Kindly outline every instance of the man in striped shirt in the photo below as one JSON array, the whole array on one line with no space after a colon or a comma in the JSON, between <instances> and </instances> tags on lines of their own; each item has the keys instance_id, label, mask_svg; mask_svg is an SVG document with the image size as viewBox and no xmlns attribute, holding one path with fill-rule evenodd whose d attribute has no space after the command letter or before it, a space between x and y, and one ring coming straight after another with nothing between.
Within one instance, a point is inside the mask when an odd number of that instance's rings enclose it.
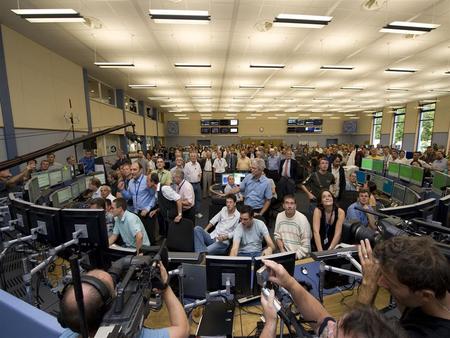
<instances>
[{"instance_id":1,"label":"man in striped shirt","mask_svg":"<svg viewBox=\"0 0 450 338\"><path fill-rule=\"evenodd\" d=\"M296 210L296 201L294 195L285 195L283 199L283 205L284 211L279 213L277 216L275 226L274 236L277 246L281 252L296 252L296 259L301 259L309 255L311 248L310 244L311 238L311 227L305 215Z\"/></svg>"}]
</instances>

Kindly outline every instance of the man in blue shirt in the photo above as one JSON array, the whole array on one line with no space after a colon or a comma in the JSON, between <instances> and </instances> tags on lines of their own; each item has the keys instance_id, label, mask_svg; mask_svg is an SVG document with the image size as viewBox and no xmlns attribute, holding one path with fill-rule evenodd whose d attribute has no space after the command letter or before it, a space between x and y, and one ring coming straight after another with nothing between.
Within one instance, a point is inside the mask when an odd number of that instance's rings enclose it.
<instances>
[{"instance_id":1,"label":"man in blue shirt","mask_svg":"<svg viewBox=\"0 0 450 338\"><path fill-rule=\"evenodd\" d=\"M246 176L244 180L241 183L239 187L232 189L229 193L235 194L239 192L242 192L244 196L244 204L251 207L254 211L254 216L263 216L270 206L272 195L272 188L268 178L262 175L265 168L265 163L263 159L256 158L251 161L251 174Z\"/></svg>"},{"instance_id":2,"label":"man in blue shirt","mask_svg":"<svg viewBox=\"0 0 450 338\"><path fill-rule=\"evenodd\" d=\"M359 221L361 225L368 226L374 230L377 230L375 222L376 222L375 217L372 215L356 209L357 207L364 210L373 211L373 208L369 204L370 192L366 189L360 189L358 193L358 201L350 205L347 210L346 218L345 222L350 222Z\"/></svg>"},{"instance_id":3,"label":"man in blue shirt","mask_svg":"<svg viewBox=\"0 0 450 338\"><path fill-rule=\"evenodd\" d=\"M86 174L93 173L95 170L95 159L93 155L92 150L85 150L85 156L80 159L79 162L79 163L83 164L84 168L84 173Z\"/></svg>"},{"instance_id":4,"label":"man in blue shirt","mask_svg":"<svg viewBox=\"0 0 450 338\"><path fill-rule=\"evenodd\" d=\"M100 270L92 270L85 275L96 282L87 281L82 279L82 287L83 297L88 333L90 337L94 337L101 324L101 322L108 309L105 305L100 292L99 285L103 285L108 291L110 297L115 298L115 289L113 277L107 272ZM140 333L139 338L186 338L189 334L189 324L185 313L183 307L168 284L168 275L166 270L162 264L159 264L162 282L166 287L162 290L158 290L157 293L161 294L163 302L166 304L170 326L165 328L155 329L142 328ZM69 286L64 293L60 304L61 318L67 328L59 338L79 338L81 333L79 318L78 307L75 298L73 286Z\"/></svg>"},{"instance_id":5,"label":"man in blue shirt","mask_svg":"<svg viewBox=\"0 0 450 338\"><path fill-rule=\"evenodd\" d=\"M123 198L127 200L131 200L133 205L131 210L138 215L144 225L146 231L153 241L155 240L155 224L154 219L149 216L149 212L155 207L156 203L155 191L147 186L147 177L143 173L142 165L138 162L134 162L130 168L132 177L128 184L128 186L125 190L125 183L122 181L118 183L118 188Z\"/></svg>"},{"instance_id":6,"label":"man in blue shirt","mask_svg":"<svg viewBox=\"0 0 450 338\"><path fill-rule=\"evenodd\" d=\"M112 245L117 240L119 235L120 235L126 246L136 248L137 254L139 254L142 245L150 246L150 242L146 231L141 221L138 216L126 210L127 205L125 200L122 198L118 198L112 202L112 207L111 211L114 217L115 222L113 230L113 234L109 237L109 245Z\"/></svg>"},{"instance_id":7,"label":"man in blue shirt","mask_svg":"<svg viewBox=\"0 0 450 338\"><path fill-rule=\"evenodd\" d=\"M267 164L267 176L268 178L272 178L275 182L278 182L279 178L279 174L280 160L281 162L280 156L276 155L275 149L271 148L269 151L269 155L266 160Z\"/></svg>"}]
</instances>

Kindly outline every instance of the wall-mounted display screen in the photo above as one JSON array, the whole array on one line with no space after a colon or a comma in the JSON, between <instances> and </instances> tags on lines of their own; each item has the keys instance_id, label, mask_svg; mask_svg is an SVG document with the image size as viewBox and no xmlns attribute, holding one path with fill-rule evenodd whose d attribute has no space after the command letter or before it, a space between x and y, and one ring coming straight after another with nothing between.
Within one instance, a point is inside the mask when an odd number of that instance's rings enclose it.
<instances>
[{"instance_id":1,"label":"wall-mounted display screen","mask_svg":"<svg viewBox=\"0 0 450 338\"><path fill-rule=\"evenodd\" d=\"M292 127L287 127L287 133L320 133L322 132L322 128L321 126L317 127L310 125L311 126Z\"/></svg>"},{"instance_id":2,"label":"wall-mounted display screen","mask_svg":"<svg viewBox=\"0 0 450 338\"><path fill-rule=\"evenodd\" d=\"M220 126L229 126L230 124L230 120L220 120Z\"/></svg>"},{"instance_id":3,"label":"wall-mounted display screen","mask_svg":"<svg viewBox=\"0 0 450 338\"><path fill-rule=\"evenodd\" d=\"M218 120L208 120L210 121L210 125L213 126L218 126L220 125L220 121Z\"/></svg>"},{"instance_id":4,"label":"wall-mounted display screen","mask_svg":"<svg viewBox=\"0 0 450 338\"><path fill-rule=\"evenodd\" d=\"M225 134L229 133L229 128L220 128L220 132L221 134Z\"/></svg>"},{"instance_id":5,"label":"wall-mounted display screen","mask_svg":"<svg viewBox=\"0 0 450 338\"><path fill-rule=\"evenodd\" d=\"M201 130L201 134L208 134L212 131L209 130L211 129L207 127L202 127Z\"/></svg>"},{"instance_id":6,"label":"wall-mounted display screen","mask_svg":"<svg viewBox=\"0 0 450 338\"><path fill-rule=\"evenodd\" d=\"M290 126L296 126L297 124L297 119L288 119L287 121L287 125Z\"/></svg>"},{"instance_id":7,"label":"wall-mounted display screen","mask_svg":"<svg viewBox=\"0 0 450 338\"><path fill-rule=\"evenodd\" d=\"M219 130L220 131L218 127L214 127L212 128L211 129L211 134L219 134Z\"/></svg>"},{"instance_id":8,"label":"wall-mounted display screen","mask_svg":"<svg viewBox=\"0 0 450 338\"><path fill-rule=\"evenodd\" d=\"M323 124L323 119L308 119L304 120L294 119L288 119L287 121L287 125L290 126L308 126L306 127L313 126L322 126Z\"/></svg>"},{"instance_id":9,"label":"wall-mounted display screen","mask_svg":"<svg viewBox=\"0 0 450 338\"><path fill-rule=\"evenodd\" d=\"M201 120L201 126L210 126L210 120Z\"/></svg>"},{"instance_id":10,"label":"wall-mounted display screen","mask_svg":"<svg viewBox=\"0 0 450 338\"><path fill-rule=\"evenodd\" d=\"M238 126L239 122L240 121L236 119L232 119L231 121L230 119L230 126Z\"/></svg>"},{"instance_id":11,"label":"wall-mounted display screen","mask_svg":"<svg viewBox=\"0 0 450 338\"><path fill-rule=\"evenodd\" d=\"M230 128L230 133L234 134L238 133L238 128Z\"/></svg>"}]
</instances>

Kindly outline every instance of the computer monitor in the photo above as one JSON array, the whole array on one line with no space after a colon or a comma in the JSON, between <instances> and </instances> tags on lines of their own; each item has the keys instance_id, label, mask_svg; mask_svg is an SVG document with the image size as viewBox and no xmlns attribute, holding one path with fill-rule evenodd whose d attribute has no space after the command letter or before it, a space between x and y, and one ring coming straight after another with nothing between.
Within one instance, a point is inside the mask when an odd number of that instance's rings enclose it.
<instances>
[{"instance_id":1,"label":"computer monitor","mask_svg":"<svg viewBox=\"0 0 450 338\"><path fill-rule=\"evenodd\" d=\"M443 197L439 200L437 208L435 209L434 220L440 222L441 222L442 226L449 227L450 227L450 195L446 195L448 196Z\"/></svg>"},{"instance_id":2,"label":"computer monitor","mask_svg":"<svg viewBox=\"0 0 450 338\"><path fill-rule=\"evenodd\" d=\"M382 192L387 195L390 196L393 194L394 185L394 181L390 179L384 177L383 182Z\"/></svg>"},{"instance_id":3,"label":"computer monitor","mask_svg":"<svg viewBox=\"0 0 450 338\"><path fill-rule=\"evenodd\" d=\"M389 177L398 178L399 176L400 164L398 163L393 162L389 162L387 170L387 174Z\"/></svg>"},{"instance_id":4,"label":"computer monitor","mask_svg":"<svg viewBox=\"0 0 450 338\"><path fill-rule=\"evenodd\" d=\"M78 182L75 182L71 184L71 193L73 198L75 198L79 196L81 192L80 191L80 187Z\"/></svg>"},{"instance_id":5,"label":"computer monitor","mask_svg":"<svg viewBox=\"0 0 450 338\"><path fill-rule=\"evenodd\" d=\"M406 220L409 220L413 218L422 218L429 219L431 215L432 215L436 205L436 199L432 198L413 204L407 205L394 207L384 208L380 209L379 212L390 216L396 216Z\"/></svg>"},{"instance_id":6,"label":"computer monitor","mask_svg":"<svg viewBox=\"0 0 450 338\"><path fill-rule=\"evenodd\" d=\"M361 185L365 184L367 180L367 176L365 172L361 171L356 171L355 174L356 172L357 179L357 183Z\"/></svg>"},{"instance_id":7,"label":"computer monitor","mask_svg":"<svg viewBox=\"0 0 450 338\"><path fill-rule=\"evenodd\" d=\"M362 158L362 160L361 169L366 170L373 170L373 159L369 158Z\"/></svg>"},{"instance_id":8,"label":"computer monitor","mask_svg":"<svg viewBox=\"0 0 450 338\"><path fill-rule=\"evenodd\" d=\"M416 192L409 188L406 188L405 193L403 205L409 205L414 204L420 201L420 197Z\"/></svg>"},{"instance_id":9,"label":"computer monitor","mask_svg":"<svg viewBox=\"0 0 450 338\"><path fill-rule=\"evenodd\" d=\"M228 183L228 178L231 174L234 177L236 186L237 185L241 185L240 184L247 174L243 173L226 173L222 174L222 185L227 185Z\"/></svg>"},{"instance_id":10,"label":"computer monitor","mask_svg":"<svg viewBox=\"0 0 450 338\"><path fill-rule=\"evenodd\" d=\"M434 174L432 182L432 189L436 194L441 195L442 193L442 189L445 187L450 185L450 176L440 172L435 171Z\"/></svg>"},{"instance_id":11,"label":"computer monitor","mask_svg":"<svg viewBox=\"0 0 450 338\"><path fill-rule=\"evenodd\" d=\"M404 181L409 182L410 182L411 177L412 173L412 167L409 165L404 164L400 164L399 174L399 178Z\"/></svg>"},{"instance_id":12,"label":"computer monitor","mask_svg":"<svg viewBox=\"0 0 450 338\"><path fill-rule=\"evenodd\" d=\"M231 289L236 298L247 296L252 294L252 287L251 283L252 271L252 258L250 257L211 256L207 255L206 261L207 291L215 291L225 289L226 281L229 280L231 284Z\"/></svg>"},{"instance_id":13,"label":"computer monitor","mask_svg":"<svg viewBox=\"0 0 450 338\"><path fill-rule=\"evenodd\" d=\"M61 213L62 237L64 242L71 241L73 232L80 230L83 232L79 240L79 245L82 251L88 251L93 249L106 250L108 247L108 236L105 218L105 211L101 209L61 209Z\"/></svg>"},{"instance_id":14,"label":"computer monitor","mask_svg":"<svg viewBox=\"0 0 450 338\"><path fill-rule=\"evenodd\" d=\"M51 199L53 207L59 208L72 199L72 191L71 186L69 186L62 189L56 191L51 194Z\"/></svg>"},{"instance_id":15,"label":"computer monitor","mask_svg":"<svg viewBox=\"0 0 450 338\"><path fill-rule=\"evenodd\" d=\"M373 162L372 166L372 170L377 173L382 175L384 171L384 162L385 161L381 160L374 159Z\"/></svg>"},{"instance_id":16,"label":"computer monitor","mask_svg":"<svg viewBox=\"0 0 450 338\"><path fill-rule=\"evenodd\" d=\"M265 256L257 257L255 258L254 265L253 289L253 294L256 295L260 293L261 289L256 280L256 273L263 265L262 260L270 260L282 265L291 276L294 276L296 255L295 252L285 252Z\"/></svg>"},{"instance_id":17,"label":"computer monitor","mask_svg":"<svg viewBox=\"0 0 450 338\"><path fill-rule=\"evenodd\" d=\"M39 180L37 176L33 177L27 182L28 192L28 198L31 203L36 203L36 202L39 198L41 195L39 185Z\"/></svg>"},{"instance_id":18,"label":"computer monitor","mask_svg":"<svg viewBox=\"0 0 450 338\"><path fill-rule=\"evenodd\" d=\"M100 172L102 173L98 173L94 174L94 177L100 180L101 184L106 184L106 177L104 172Z\"/></svg>"},{"instance_id":19,"label":"computer monitor","mask_svg":"<svg viewBox=\"0 0 450 338\"><path fill-rule=\"evenodd\" d=\"M37 233L38 235L38 241L42 242L47 243L53 246L59 246L62 242L62 238L60 226L60 209L56 208L38 205L32 205L30 209L29 213L31 228L40 228Z\"/></svg>"},{"instance_id":20,"label":"computer monitor","mask_svg":"<svg viewBox=\"0 0 450 338\"><path fill-rule=\"evenodd\" d=\"M72 171L73 167L71 166L65 165L61 170L62 174L62 178L63 182L65 182L71 180L72 180L73 175Z\"/></svg>"},{"instance_id":21,"label":"computer monitor","mask_svg":"<svg viewBox=\"0 0 450 338\"><path fill-rule=\"evenodd\" d=\"M394 183L392 195L392 200L400 204L403 204L405 195L406 187L400 184L396 183Z\"/></svg>"},{"instance_id":22,"label":"computer monitor","mask_svg":"<svg viewBox=\"0 0 450 338\"><path fill-rule=\"evenodd\" d=\"M377 188L378 191L382 191L384 182L384 177L378 175L372 174L370 176L370 181L374 182L376 184Z\"/></svg>"},{"instance_id":23,"label":"computer monitor","mask_svg":"<svg viewBox=\"0 0 450 338\"><path fill-rule=\"evenodd\" d=\"M10 212L12 220L16 219L18 222L14 226L17 231L26 236L31 234L31 230L29 216L29 210L33 204L31 203L15 197L13 193L9 193L9 198L11 203L10 206Z\"/></svg>"},{"instance_id":24,"label":"computer monitor","mask_svg":"<svg viewBox=\"0 0 450 338\"><path fill-rule=\"evenodd\" d=\"M63 179L62 178L62 171L60 170L54 170L56 171L51 171L48 173L49 175L50 186L54 186L59 184L62 183Z\"/></svg>"},{"instance_id":25,"label":"computer monitor","mask_svg":"<svg viewBox=\"0 0 450 338\"><path fill-rule=\"evenodd\" d=\"M38 172L40 173L33 174L32 177L38 177L39 187L41 189L50 186L49 173L47 172Z\"/></svg>"},{"instance_id":26,"label":"computer monitor","mask_svg":"<svg viewBox=\"0 0 450 338\"><path fill-rule=\"evenodd\" d=\"M420 167L412 166L411 167L411 176L410 183L414 184L421 187L423 185L424 177L424 169Z\"/></svg>"},{"instance_id":27,"label":"computer monitor","mask_svg":"<svg viewBox=\"0 0 450 338\"><path fill-rule=\"evenodd\" d=\"M82 193L87 189L86 186L85 181L84 179L80 179L76 182L78 182L79 188L80 193Z\"/></svg>"}]
</instances>

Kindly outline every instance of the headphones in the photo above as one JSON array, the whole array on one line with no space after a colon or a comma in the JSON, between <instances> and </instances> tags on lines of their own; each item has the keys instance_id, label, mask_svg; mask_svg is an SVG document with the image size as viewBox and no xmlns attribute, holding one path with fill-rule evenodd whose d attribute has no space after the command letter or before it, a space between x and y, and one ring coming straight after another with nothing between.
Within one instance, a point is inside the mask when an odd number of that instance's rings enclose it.
<instances>
[{"instance_id":1,"label":"headphones","mask_svg":"<svg viewBox=\"0 0 450 338\"><path fill-rule=\"evenodd\" d=\"M81 283L85 283L90 285L95 288L100 295L102 300L102 304L98 311L97 310L95 318L88 318L88 321L100 322L104 315L108 310L113 300L113 295L110 290L102 280L92 276L86 275L81 277ZM68 287L73 286L73 281L64 286L62 292L58 294L60 301L60 311L58 314L57 319L60 325L64 328L68 327L63 317L62 308L62 302L64 295L68 288Z\"/></svg>"}]
</instances>

